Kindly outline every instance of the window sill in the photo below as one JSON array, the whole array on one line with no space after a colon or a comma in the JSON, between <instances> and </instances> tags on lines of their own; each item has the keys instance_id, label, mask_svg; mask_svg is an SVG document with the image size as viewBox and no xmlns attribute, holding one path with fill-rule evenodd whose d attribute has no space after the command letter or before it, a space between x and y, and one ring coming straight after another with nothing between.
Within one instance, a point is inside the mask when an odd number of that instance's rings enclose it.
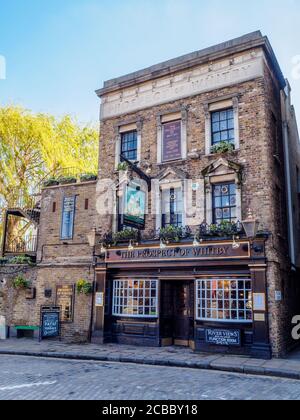
<instances>
[{"instance_id":1,"label":"window sill","mask_svg":"<svg viewBox=\"0 0 300 420\"><path fill-rule=\"evenodd\" d=\"M222 155L228 155L232 154L234 155L239 153L240 152L240 148L236 149L235 149L231 151L223 152L218 152L206 154L203 156L208 158Z\"/></svg>"},{"instance_id":2,"label":"window sill","mask_svg":"<svg viewBox=\"0 0 300 420\"><path fill-rule=\"evenodd\" d=\"M175 163L180 163L182 164L186 162L187 160L187 158L180 158L182 159L177 159L164 162L158 163L156 164L159 166L168 166Z\"/></svg>"}]
</instances>

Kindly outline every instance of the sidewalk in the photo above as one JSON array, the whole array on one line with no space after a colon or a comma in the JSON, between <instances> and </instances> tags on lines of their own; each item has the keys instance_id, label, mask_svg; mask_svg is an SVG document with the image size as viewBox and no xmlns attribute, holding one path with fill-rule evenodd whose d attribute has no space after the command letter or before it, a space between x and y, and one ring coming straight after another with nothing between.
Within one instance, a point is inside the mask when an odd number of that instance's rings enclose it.
<instances>
[{"instance_id":1,"label":"sidewalk","mask_svg":"<svg viewBox=\"0 0 300 420\"><path fill-rule=\"evenodd\" d=\"M286 359L275 359L267 361L238 356L232 356L212 354L196 354L191 349L176 347L151 348L128 346L121 346L113 344L98 345L90 344L84 344L80 345L49 341L38 342L26 339L12 339L5 341L0 341L0 355L14 355L68 359L117 362L151 365L182 367L197 369L207 369L239 373L295 379L300 380L300 350L292 354Z\"/></svg>"}]
</instances>

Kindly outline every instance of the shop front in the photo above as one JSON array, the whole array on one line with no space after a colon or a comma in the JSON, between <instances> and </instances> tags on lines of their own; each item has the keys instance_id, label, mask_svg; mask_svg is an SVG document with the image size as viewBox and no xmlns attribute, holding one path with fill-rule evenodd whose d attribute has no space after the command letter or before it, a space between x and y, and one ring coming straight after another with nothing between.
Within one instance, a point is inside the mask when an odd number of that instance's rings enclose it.
<instances>
[{"instance_id":1,"label":"shop front","mask_svg":"<svg viewBox=\"0 0 300 420\"><path fill-rule=\"evenodd\" d=\"M192 243L183 243L163 248L156 244L140 245L133 249L119 247L109 249L96 269L97 285L97 294L104 293L103 307L96 307L93 341L146 346L186 346L198 351L253 355L257 357L271 357L268 327L266 288L266 264L263 238L251 242L242 239L238 244L228 241L208 241L196 246Z\"/></svg>"}]
</instances>

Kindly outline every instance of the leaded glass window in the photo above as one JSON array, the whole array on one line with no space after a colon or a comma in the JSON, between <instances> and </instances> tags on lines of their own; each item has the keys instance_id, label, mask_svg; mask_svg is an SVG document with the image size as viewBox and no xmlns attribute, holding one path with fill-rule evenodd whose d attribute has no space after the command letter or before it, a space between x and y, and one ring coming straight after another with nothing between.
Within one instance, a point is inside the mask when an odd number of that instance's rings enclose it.
<instances>
[{"instance_id":1,"label":"leaded glass window","mask_svg":"<svg viewBox=\"0 0 300 420\"><path fill-rule=\"evenodd\" d=\"M213 185L213 221L215 224L219 224L222 222L237 222L237 212L236 205L237 207L236 188L236 183L225 183L223 184L219 184Z\"/></svg>"}]
</instances>

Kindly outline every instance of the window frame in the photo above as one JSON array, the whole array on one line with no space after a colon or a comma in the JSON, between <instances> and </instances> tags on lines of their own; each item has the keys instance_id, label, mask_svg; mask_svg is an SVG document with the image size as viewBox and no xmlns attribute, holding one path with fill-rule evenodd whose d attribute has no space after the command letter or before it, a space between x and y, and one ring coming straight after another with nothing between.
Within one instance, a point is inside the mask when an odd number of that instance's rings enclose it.
<instances>
[{"instance_id":1,"label":"window frame","mask_svg":"<svg viewBox=\"0 0 300 420\"><path fill-rule=\"evenodd\" d=\"M211 127L211 147L212 147L216 146L222 142L227 142L235 146L236 142L235 135L235 124L234 111L233 107L230 107L225 109L215 110L210 111ZM214 124L219 123L219 127L220 126L222 122L226 121L226 124L227 128L223 130L219 129L218 131L214 131ZM222 140L222 133L227 132L228 136L230 131L233 131L233 138ZM220 134L220 140L218 141L214 141L214 135L216 134ZM221 120L221 114L223 113L226 112L226 118L225 120ZM213 117L217 114L219 115L219 120L216 122ZM229 121L233 121L233 127L229 129ZM229 110L232 114L232 118L228 118L228 114Z\"/></svg>"},{"instance_id":2,"label":"window frame","mask_svg":"<svg viewBox=\"0 0 300 420\"><path fill-rule=\"evenodd\" d=\"M218 322L228 324L252 324L254 321L253 298L253 283L251 277L243 277L239 278L233 277L228 277L224 278L206 278L196 279L195 286L195 320L201 322ZM236 304L237 305L235 309L225 309L224 304L227 299L221 299L219 300L224 303L222 308L208 308L207 306L208 298L212 304L213 297L207 298L207 291L208 293L207 282L211 282L215 281L218 283L219 281L226 282L226 281L231 282L235 281L237 285L235 289L236 293L237 293ZM217 312L222 311L224 315L226 310L230 312L230 316L234 310L237 314L237 319L212 318L202 317L200 312L204 311L207 312L208 310ZM251 297L252 308L250 310L246 308L247 299L246 297L242 300L238 298L238 294L239 290L243 291L244 293L249 292ZM251 312L251 319L239 319L239 312L243 311L247 317L247 312ZM205 298L200 296L203 290L201 286L199 286L202 282L206 282L205 293ZM246 309L240 309L239 308L239 302L243 302ZM245 283L243 289L238 288L241 281ZM245 286L248 281L251 285L251 289L247 289ZM201 301L205 301L205 307L202 306ZM214 301L218 304L219 299L215 298ZM229 302L235 299L228 299ZM222 290L217 288L216 291ZM230 293L232 291L230 287ZM211 289L208 290L212 291Z\"/></svg>"},{"instance_id":3,"label":"window frame","mask_svg":"<svg viewBox=\"0 0 300 420\"><path fill-rule=\"evenodd\" d=\"M74 236L75 215L76 211L76 196L71 196L73 197L64 197L62 203L61 225L60 228L60 240L73 240ZM72 216L70 224L71 226L71 232L69 236L64 236L63 234L64 218L66 213L72 213ZM65 212L64 209L65 205L65 201L69 199L73 199L73 208L72 212Z\"/></svg>"},{"instance_id":4,"label":"window frame","mask_svg":"<svg viewBox=\"0 0 300 420\"><path fill-rule=\"evenodd\" d=\"M176 228L183 228L184 226L184 192L182 186L177 188L173 186L172 186L168 189L162 189L161 191L160 198L161 204L160 202L161 214L161 228L166 228L170 226L172 226ZM176 189L180 189L181 197L182 212L178 213L174 211L174 204L176 201L175 199L172 203L171 199L171 195L175 193ZM168 203L170 207L170 213L163 213L164 204L163 201L163 196L166 191L170 192L169 193L169 201ZM166 215L170 215L170 223L166 223L164 219L165 219ZM171 223L172 216L176 218L177 222L176 224ZM178 223L178 218L181 217L181 222ZM173 208L173 213L172 210L172 206Z\"/></svg>"},{"instance_id":5,"label":"window frame","mask_svg":"<svg viewBox=\"0 0 300 420\"><path fill-rule=\"evenodd\" d=\"M238 220L237 211L238 206L237 199L237 186L235 181L227 181L229 182L224 182L216 183L212 184L212 220L213 224L219 224L223 222L228 222L230 223L235 222ZM229 194L225 195L229 197L229 201L233 194L230 193L230 188L231 184L235 186L235 205L233 206L229 204L229 206L215 206L215 198L217 198L215 194L215 190L217 187L228 186L229 188ZM222 219L216 217L215 213L216 209L221 209L223 215L223 210L226 208L230 209L230 216L229 220L225 218L222 217ZM236 209L236 216L232 218L232 208ZM222 201L223 195L223 194L219 196Z\"/></svg>"},{"instance_id":6,"label":"window frame","mask_svg":"<svg viewBox=\"0 0 300 420\"><path fill-rule=\"evenodd\" d=\"M159 318L159 283L158 279L149 279L144 278L140 279L117 279L113 280L112 285L112 317L122 318L157 319ZM146 296L144 292L143 296L138 296L137 299L143 298L143 306L137 305L138 311L141 306L143 308L143 314L132 314L120 313L116 311L116 307L117 308L124 310L125 306L122 306L122 304L116 304L117 301L121 302L121 290L126 291L126 297L124 294L123 298L129 299L131 297L128 293L129 290L136 290L133 288L126 287L120 288L118 282L119 283L131 282L144 282L143 291L148 290L150 291L155 290L155 297L149 296L148 300L155 299L155 305L145 305ZM155 315L149 314L150 315L145 314L145 307L150 309L155 307L156 311ZM152 283L149 288L145 288L146 282L155 283L155 288L152 288ZM118 295L115 294L116 290L120 291ZM133 304L131 308L132 309L135 307ZM139 291L142 289L138 288L137 290ZM117 288L114 287L118 284Z\"/></svg>"},{"instance_id":7,"label":"window frame","mask_svg":"<svg viewBox=\"0 0 300 420\"><path fill-rule=\"evenodd\" d=\"M125 157L128 160L132 162L137 162L138 160L138 151L139 147L138 142L138 130L136 129L134 130L127 131L120 133L120 155ZM135 134L135 139L126 139L127 144L130 144L131 142L135 142L135 148L124 151L123 150L123 141L126 136L129 136L133 134L134 132ZM135 152L135 159L131 158L125 154L132 153Z\"/></svg>"}]
</instances>

